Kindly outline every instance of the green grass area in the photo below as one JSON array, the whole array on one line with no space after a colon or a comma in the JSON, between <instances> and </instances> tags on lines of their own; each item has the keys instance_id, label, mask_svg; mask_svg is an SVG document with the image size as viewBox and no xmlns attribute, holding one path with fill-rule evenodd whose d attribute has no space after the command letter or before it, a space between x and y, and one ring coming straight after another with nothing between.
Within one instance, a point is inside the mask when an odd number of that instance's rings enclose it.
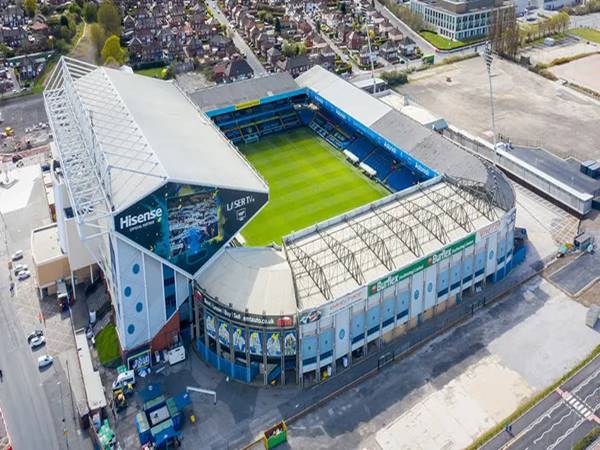
<instances>
[{"instance_id":1,"label":"green grass area","mask_svg":"<svg viewBox=\"0 0 600 450\"><path fill-rule=\"evenodd\" d=\"M576 28L568 31L569 33L577 36L584 40L594 42L600 44L600 31L594 29L588 28Z\"/></svg>"},{"instance_id":2,"label":"green grass area","mask_svg":"<svg viewBox=\"0 0 600 450\"><path fill-rule=\"evenodd\" d=\"M152 68L137 70L134 72L137 74L155 78L163 79L163 71L166 69L163 67L155 67L157 68Z\"/></svg>"},{"instance_id":3,"label":"green grass area","mask_svg":"<svg viewBox=\"0 0 600 450\"><path fill-rule=\"evenodd\" d=\"M482 39L476 39L465 41L453 41L446 38L434 32L425 30L419 33L422 37L430 43L437 48L441 50L451 50L463 47L479 41Z\"/></svg>"},{"instance_id":4,"label":"green grass area","mask_svg":"<svg viewBox=\"0 0 600 450\"><path fill-rule=\"evenodd\" d=\"M113 363L118 359L120 361L120 354L119 341L115 326L113 323L109 323L96 335L96 347L99 359L101 364L105 365Z\"/></svg>"},{"instance_id":5,"label":"green grass area","mask_svg":"<svg viewBox=\"0 0 600 450\"><path fill-rule=\"evenodd\" d=\"M280 243L283 236L385 196L389 193L384 187L368 179L356 168L344 160L343 154L334 148L307 128L300 128L289 132L265 137L256 143L240 145L240 149L266 180L270 189L270 200L266 207L244 228L242 235L249 245L264 245L274 242Z\"/></svg>"}]
</instances>

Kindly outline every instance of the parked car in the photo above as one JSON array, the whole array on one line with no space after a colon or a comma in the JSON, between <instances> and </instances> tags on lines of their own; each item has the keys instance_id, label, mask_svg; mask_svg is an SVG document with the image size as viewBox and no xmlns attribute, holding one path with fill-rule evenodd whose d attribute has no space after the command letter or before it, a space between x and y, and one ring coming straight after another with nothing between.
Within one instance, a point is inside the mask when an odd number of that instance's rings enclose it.
<instances>
[{"instance_id":1,"label":"parked car","mask_svg":"<svg viewBox=\"0 0 600 450\"><path fill-rule=\"evenodd\" d=\"M36 338L37 337L43 336L43 331L39 329L36 329L28 335L27 340L28 343L30 343L32 339Z\"/></svg>"},{"instance_id":2,"label":"parked car","mask_svg":"<svg viewBox=\"0 0 600 450\"><path fill-rule=\"evenodd\" d=\"M21 281L28 279L31 275L31 273L27 270L23 270L25 271L22 271L17 274L17 278L20 282Z\"/></svg>"},{"instance_id":3,"label":"parked car","mask_svg":"<svg viewBox=\"0 0 600 450\"><path fill-rule=\"evenodd\" d=\"M53 362L53 357L47 354L43 355L38 358L38 366L40 369L48 366L52 364Z\"/></svg>"},{"instance_id":4,"label":"parked car","mask_svg":"<svg viewBox=\"0 0 600 450\"><path fill-rule=\"evenodd\" d=\"M11 257L12 260L15 261L23 258L23 250L16 250Z\"/></svg>"},{"instance_id":5,"label":"parked car","mask_svg":"<svg viewBox=\"0 0 600 450\"><path fill-rule=\"evenodd\" d=\"M14 274L17 275L19 272L26 271L28 270L28 266L24 264L18 264L13 267Z\"/></svg>"},{"instance_id":6,"label":"parked car","mask_svg":"<svg viewBox=\"0 0 600 450\"><path fill-rule=\"evenodd\" d=\"M29 344L32 350L33 349L34 349L41 346L45 344L45 338L42 334L42 336L37 336L32 339Z\"/></svg>"}]
</instances>

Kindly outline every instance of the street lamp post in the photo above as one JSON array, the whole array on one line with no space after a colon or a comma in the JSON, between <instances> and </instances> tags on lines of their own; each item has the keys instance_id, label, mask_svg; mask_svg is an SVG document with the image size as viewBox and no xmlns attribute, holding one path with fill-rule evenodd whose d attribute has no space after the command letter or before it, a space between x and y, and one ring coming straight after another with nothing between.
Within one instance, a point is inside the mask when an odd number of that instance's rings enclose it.
<instances>
[{"instance_id":1,"label":"street lamp post","mask_svg":"<svg viewBox=\"0 0 600 450\"><path fill-rule=\"evenodd\" d=\"M483 58L485 62L488 74L490 99L491 115L493 149L494 153L493 158L493 162L495 166L496 163L496 153L497 149L495 117L494 105L493 96L492 79L491 70L493 59L491 41L487 41L485 45Z\"/></svg>"}]
</instances>

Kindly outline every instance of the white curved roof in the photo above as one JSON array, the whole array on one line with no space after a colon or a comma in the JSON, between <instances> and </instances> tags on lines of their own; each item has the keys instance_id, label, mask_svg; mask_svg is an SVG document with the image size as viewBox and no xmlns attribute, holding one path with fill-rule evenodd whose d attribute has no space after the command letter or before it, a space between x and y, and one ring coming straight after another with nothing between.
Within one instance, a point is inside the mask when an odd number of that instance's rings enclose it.
<instances>
[{"instance_id":1,"label":"white curved roof","mask_svg":"<svg viewBox=\"0 0 600 450\"><path fill-rule=\"evenodd\" d=\"M291 315L297 313L297 306L291 269L283 251L279 251L269 247L242 247L227 249L196 278L197 283L204 289L209 296L217 299L222 305L230 305L234 309L242 312L246 310L253 314L280 315Z\"/></svg>"}]
</instances>

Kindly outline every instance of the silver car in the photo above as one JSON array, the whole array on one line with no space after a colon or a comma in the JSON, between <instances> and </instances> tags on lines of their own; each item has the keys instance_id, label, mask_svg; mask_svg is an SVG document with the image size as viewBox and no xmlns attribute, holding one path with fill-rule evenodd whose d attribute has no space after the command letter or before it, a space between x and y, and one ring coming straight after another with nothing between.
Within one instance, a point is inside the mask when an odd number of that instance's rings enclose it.
<instances>
[{"instance_id":1,"label":"silver car","mask_svg":"<svg viewBox=\"0 0 600 450\"><path fill-rule=\"evenodd\" d=\"M38 358L38 367L41 369L50 365L53 363L53 357L47 354L43 355Z\"/></svg>"},{"instance_id":2,"label":"silver car","mask_svg":"<svg viewBox=\"0 0 600 450\"><path fill-rule=\"evenodd\" d=\"M30 345L31 349L34 349L41 346L45 344L45 338L42 334L42 336L37 336L32 339L31 338Z\"/></svg>"}]
</instances>

